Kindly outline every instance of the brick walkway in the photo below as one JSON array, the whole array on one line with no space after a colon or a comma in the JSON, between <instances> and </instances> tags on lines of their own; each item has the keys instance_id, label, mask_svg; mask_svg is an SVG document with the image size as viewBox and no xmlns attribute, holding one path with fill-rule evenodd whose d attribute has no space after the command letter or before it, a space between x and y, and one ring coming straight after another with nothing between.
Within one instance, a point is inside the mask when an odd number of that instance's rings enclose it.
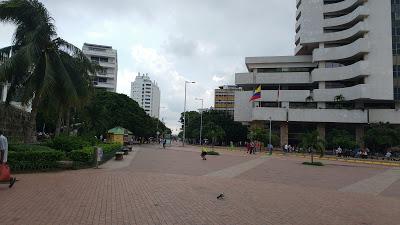
<instances>
[{"instance_id":1,"label":"brick walkway","mask_svg":"<svg viewBox=\"0 0 400 225\"><path fill-rule=\"evenodd\" d=\"M234 178L209 177L204 175L246 163L251 164L259 156L246 156L242 154L223 152L221 156L210 156L207 161L202 161L199 156L200 150L193 147L163 150L149 146L142 146L129 166L124 168L109 170L101 169L97 170L93 169L53 173L17 175L20 180L12 190L0 185L0 224L12 225L37 224L136 224L140 225L153 224L283 224L380 224L397 224L400 219L400 197L398 182L393 183L379 195L361 193L339 192L339 189L386 172L389 168L364 166L335 162L321 168L303 166L299 159L280 157L269 158L253 168L246 166L247 170ZM217 200L216 196L222 192L227 196L224 200Z\"/></svg>"}]
</instances>

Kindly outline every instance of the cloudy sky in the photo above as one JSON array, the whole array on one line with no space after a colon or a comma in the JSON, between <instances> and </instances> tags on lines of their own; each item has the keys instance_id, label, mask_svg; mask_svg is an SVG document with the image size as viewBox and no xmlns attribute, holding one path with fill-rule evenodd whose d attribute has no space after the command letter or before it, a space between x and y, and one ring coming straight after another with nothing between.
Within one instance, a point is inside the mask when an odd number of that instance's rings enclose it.
<instances>
[{"instance_id":1,"label":"cloudy sky","mask_svg":"<svg viewBox=\"0 0 400 225\"><path fill-rule=\"evenodd\" d=\"M196 81L188 87L188 110L200 109L201 103L194 98L205 98L205 107L213 106L214 96L214 89L223 84L234 84L234 72L245 72L244 57L249 56L278 55L289 55L293 53L294 45L295 0L132 0L42 0L55 20L59 36L80 47L86 42L96 44L109 45L118 50L119 65L117 92L129 95L130 91L130 84L135 78L138 72L149 73L151 79L156 80L160 87L161 93L161 111L160 116L175 133L178 126L179 113L183 111L184 93L184 80ZM13 32L13 26L0 24L0 48L10 44Z\"/></svg>"}]
</instances>

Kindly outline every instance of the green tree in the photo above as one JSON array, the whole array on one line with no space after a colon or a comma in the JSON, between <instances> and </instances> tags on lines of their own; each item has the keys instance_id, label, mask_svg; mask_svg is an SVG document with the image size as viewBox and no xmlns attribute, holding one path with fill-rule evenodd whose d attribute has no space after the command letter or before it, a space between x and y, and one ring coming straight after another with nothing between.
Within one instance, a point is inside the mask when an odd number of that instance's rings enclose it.
<instances>
[{"instance_id":1,"label":"green tree","mask_svg":"<svg viewBox=\"0 0 400 225\"><path fill-rule=\"evenodd\" d=\"M18 93L23 104L27 104L31 102L32 109L29 122L25 125L25 143L36 142L36 118L40 104L45 97L53 95L56 90L59 90L72 98L77 98L77 96L73 81L64 64L66 58L74 57L74 54L78 53L78 57L85 60L80 51L72 51L79 49L58 37L51 17L43 4L36 0L8 0L0 3L0 22L11 22L17 26L13 39L13 45L0 49L0 55L12 53L12 56L3 63L0 67L0 81L8 80L11 84L7 98L7 103Z\"/></svg>"},{"instance_id":2,"label":"green tree","mask_svg":"<svg viewBox=\"0 0 400 225\"><path fill-rule=\"evenodd\" d=\"M303 134L302 133L300 146L306 149L311 151L311 163L314 163L314 151L315 151L319 152L321 157L323 156L324 152L324 142L319 136L318 131L314 131L307 133Z\"/></svg>"},{"instance_id":3,"label":"green tree","mask_svg":"<svg viewBox=\"0 0 400 225\"><path fill-rule=\"evenodd\" d=\"M377 124L371 124L369 128L367 130L364 138L366 146L370 148L374 151L382 153L385 153L388 148L396 146L400 144L400 130L394 126L388 123L381 123Z\"/></svg>"},{"instance_id":4,"label":"green tree","mask_svg":"<svg viewBox=\"0 0 400 225\"><path fill-rule=\"evenodd\" d=\"M332 131L328 133L327 138L327 147L332 148L336 148L340 146L343 148L352 149L356 147L357 145L356 140L355 142L355 137L352 136L348 131L344 130L333 129Z\"/></svg>"},{"instance_id":5,"label":"green tree","mask_svg":"<svg viewBox=\"0 0 400 225\"><path fill-rule=\"evenodd\" d=\"M204 131L205 135L204 136L209 139L212 140L212 146L214 146L216 142L219 142L223 140L226 134L224 130L219 126L212 122L208 122L204 127Z\"/></svg>"}]
</instances>

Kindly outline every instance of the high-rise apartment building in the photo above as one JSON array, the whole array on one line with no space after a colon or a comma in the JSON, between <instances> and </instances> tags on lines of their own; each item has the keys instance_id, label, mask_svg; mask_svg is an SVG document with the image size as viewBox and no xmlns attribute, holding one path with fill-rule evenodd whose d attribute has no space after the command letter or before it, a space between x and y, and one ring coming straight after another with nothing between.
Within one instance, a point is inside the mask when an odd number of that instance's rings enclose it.
<instances>
[{"instance_id":1,"label":"high-rise apartment building","mask_svg":"<svg viewBox=\"0 0 400 225\"><path fill-rule=\"evenodd\" d=\"M297 0L296 3L295 56L269 57L246 57L247 73L239 73L235 75L235 83L245 91L235 93L235 120L250 124L254 126L264 126L270 118L273 122L273 129L280 131L281 144L291 143L296 144L299 139L299 134L307 130L317 129L322 137L333 128L342 128L352 132L361 145L365 126L370 123L387 122L394 124L400 124L400 116L398 100L400 100L400 9L399 1L389 0ZM261 98L253 102L248 101L257 85L262 87Z\"/></svg>"},{"instance_id":2,"label":"high-rise apartment building","mask_svg":"<svg viewBox=\"0 0 400 225\"><path fill-rule=\"evenodd\" d=\"M148 74L141 74L139 73L134 82L131 83L131 98L137 102L138 102L139 106L143 108L147 114L154 118L159 118L160 108L160 92L159 88L155 82L152 82Z\"/></svg>"},{"instance_id":3,"label":"high-rise apartment building","mask_svg":"<svg viewBox=\"0 0 400 225\"><path fill-rule=\"evenodd\" d=\"M118 67L117 50L112 49L112 47L108 46L92 44L84 43L82 50L83 52L91 61L100 65L102 69L95 74L93 74L93 81L94 87L106 89L108 91L112 92L116 92Z\"/></svg>"},{"instance_id":4,"label":"high-rise apartment building","mask_svg":"<svg viewBox=\"0 0 400 225\"><path fill-rule=\"evenodd\" d=\"M223 85L225 86L220 86L219 89L215 89L214 108L214 110L218 111L222 111L227 113L233 116L234 110L235 92L240 90L242 89L234 85Z\"/></svg>"}]
</instances>

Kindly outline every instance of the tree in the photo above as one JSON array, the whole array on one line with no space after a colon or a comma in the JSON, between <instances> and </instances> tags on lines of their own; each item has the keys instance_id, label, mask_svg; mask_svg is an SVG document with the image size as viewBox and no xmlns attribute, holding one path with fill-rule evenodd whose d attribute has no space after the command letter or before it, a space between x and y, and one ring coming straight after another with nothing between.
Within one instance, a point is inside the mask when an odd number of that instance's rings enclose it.
<instances>
[{"instance_id":1,"label":"tree","mask_svg":"<svg viewBox=\"0 0 400 225\"><path fill-rule=\"evenodd\" d=\"M135 136L148 138L156 135L157 119L150 117L138 104L138 103L127 96L123 94L114 93L100 90L95 90L94 94L91 98L86 106L78 113L80 122L84 124L83 130L81 130L81 133L94 133L94 135L104 134L107 130L117 126L123 127L131 131ZM171 130L166 127L165 124L160 121L158 126L162 133L171 133Z\"/></svg>"},{"instance_id":2,"label":"tree","mask_svg":"<svg viewBox=\"0 0 400 225\"><path fill-rule=\"evenodd\" d=\"M345 97L341 94L334 97L334 102L335 102L337 103L339 108L343 108L343 102L345 101Z\"/></svg>"},{"instance_id":3,"label":"tree","mask_svg":"<svg viewBox=\"0 0 400 225\"><path fill-rule=\"evenodd\" d=\"M323 156L324 146L324 142L319 136L318 131L314 131L312 132L306 133L301 136L301 141L300 146L306 149L311 151L311 162L313 165L314 161L314 152L315 150L319 152L321 157Z\"/></svg>"},{"instance_id":4,"label":"tree","mask_svg":"<svg viewBox=\"0 0 400 225\"><path fill-rule=\"evenodd\" d=\"M388 123L381 123L377 124L371 124L369 128L367 130L364 138L366 146L370 147L374 151L382 153L385 153L388 148L396 146L400 144L400 130L392 125Z\"/></svg>"},{"instance_id":5,"label":"tree","mask_svg":"<svg viewBox=\"0 0 400 225\"><path fill-rule=\"evenodd\" d=\"M64 64L66 57L74 57L74 54L84 60L83 54L79 51L73 51L79 49L58 37L56 31L52 18L43 4L36 0L8 0L0 3L0 22L12 22L17 26L13 40L13 45L0 49L0 55L12 53L12 56L5 61L0 67L0 80L6 80L11 83L7 98L8 103L18 92L21 101L24 105L31 103L32 108L29 121L26 125L25 134L25 143L36 142L36 118L40 104L45 97L53 95L57 89L72 98L76 98L77 96L73 81Z\"/></svg>"},{"instance_id":6,"label":"tree","mask_svg":"<svg viewBox=\"0 0 400 225\"><path fill-rule=\"evenodd\" d=\"M344 130L333 129L332 131L328 133L327 138L327 147L332 148L336 148L340 146L343 148L352 149L356 147L357 145L356 140L355 142L355 137L352 136L348 131Z\"/></svg>"},{"instance_id":7,"label":"tree","mask_svg":"<svg viewBox=\"0 0 400 225\"><path fill-rule=\"evenodd\" d=\"M226 134L224 130L219 126L212 122L210 122L206 124L204 128L205 133L205 137L212 140L212 146L214 146L217 141L222 141L224 138Z\"/></svg>"}]
</instances>

